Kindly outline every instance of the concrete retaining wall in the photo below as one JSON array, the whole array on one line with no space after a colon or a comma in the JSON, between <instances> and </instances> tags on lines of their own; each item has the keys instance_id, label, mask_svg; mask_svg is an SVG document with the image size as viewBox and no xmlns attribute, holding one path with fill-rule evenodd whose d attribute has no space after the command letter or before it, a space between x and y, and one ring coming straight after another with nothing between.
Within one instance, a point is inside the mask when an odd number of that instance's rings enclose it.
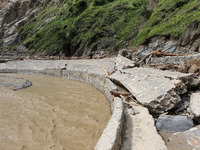
<instances>
[{"instance_id":1,"label":"concrete retaining wall","mask_svg":"<svg viewBox=\"0 0 200 150\"><path fill-rule=\"evenodd\" d=\"M118 88L107 78L104 76L105 75L92 73L85 70L83 65L79 71L77 68L74 71L71 66L70 69L61 69L60 68L60 67L54 65L52 69L49 65L47 61L47 65L48 67L45 67L45 62L42 63L42 68L40 67L37 71L37 67L32 68L34 62L32 63L26 63L20 62L22 63L12 63L12 67L10 68L9 64L0 64L0 73L16 73L33 74L48 75L66 78L70 79L75 80L89 84L93 86L102 92L106 97L111 105L111 109L112 113L111 117L98 142L94 149L97 150L119 150L121 146L122 136L122 131L124 122L124 118L123 105L122 100L119 98L113 98L113 97L110 93L110 91L115 90ZM77 65L75 61L73 63ZM93 70L92 67L91 70ZM88 64L87 67L88 69Z\"/></svg>"}]
</instances>

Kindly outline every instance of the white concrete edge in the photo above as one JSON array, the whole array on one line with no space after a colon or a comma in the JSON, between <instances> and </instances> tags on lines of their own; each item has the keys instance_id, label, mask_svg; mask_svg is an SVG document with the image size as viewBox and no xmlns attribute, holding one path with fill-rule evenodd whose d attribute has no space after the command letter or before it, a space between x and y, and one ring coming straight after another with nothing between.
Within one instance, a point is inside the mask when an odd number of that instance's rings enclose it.
<instances>
[{"instance_id":1,"label":"white concrete edge","mask_svg":"<svg viewBox=\"0 0 200 150\"><path fill-rule=\"evenodd\" d=\"M110 119L108 124L104 130L98 142L95 147L95 150L116 150L120 149L122 139L121 138L122 131L123 125L124 114L123 109L123 104L121 99L119 98L114 98L114 108L113 113Z\"/></svg>"},{"instance_id":2,"label":"white concrete edge","mask_svg":"<svg viewBox=\"0 0 200 150\"><path fill-rule=\"evenodd\" d=\"M110 119L107 125L97 143L94 149L95 150L119 150L121 146L122 140L122 131L124 124L124 115L122 99L120 98L114 98L113 100L113 96L110 93L111 90L115 90L117 88L116 87L109 79L104 76L96 74L91 74L87 72L84 71L55 69L41 70L31 70L31 66L29 70L25 69L17 69L19 68L11 69L0 69L0 73L16 73L33 74L48 75L60 77L75 80L89 84L93 86L99 90L105 95L109 102L111 107L112 114Z\"/></svg>"}]
</instances>

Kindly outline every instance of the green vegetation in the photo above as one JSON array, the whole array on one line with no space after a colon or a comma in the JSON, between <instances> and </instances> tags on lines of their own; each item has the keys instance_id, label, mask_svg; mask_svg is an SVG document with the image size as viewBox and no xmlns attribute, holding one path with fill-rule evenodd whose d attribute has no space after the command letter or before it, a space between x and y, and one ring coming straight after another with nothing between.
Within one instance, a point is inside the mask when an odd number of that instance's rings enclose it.
<instances>
[{"instance_id":1,"label":"green vegetation","mask_svg":"<svg viewBox=\"0 0 200 150\"><path fill-rule=\"evenodd\" d=\"M44 51L48 53L59 53L59 51L63 51L67 56L72 55L76 53L80 55L86 51L90 48L93 50L100 48L117 49L124 46L126 40L126 44L133 39L132 38L136 36L138 32L138 26L143 22L147 20L146 15L142 16L141 17L141 13L146 9L146 5L148 4L148 0L104 0L95 0L91 1L83 0L75 0L71 1L68 1L58 5L50 5L45 9L39 13L36 17L29 21L25 26L20 29L20 34L22 38L23 43L30 49L34 49L35 52Z\"/></svg>"},{"instance_id":2,"label":"green vegetation","mask_svg":"<svg viewBox=\"0 0 200 150\"><path fill-rule=\"evenodd\" d=\"M144 39L146 39L155 35L169 35L173 37L178 38L182 35L187 26L193 21L200 21L200 9L199 11L200 1L198 0L160 0L160 1L148 22L140 29L140 33L138 34L136 38L133 42L133 45L137 45L140 44L146 40Z\"/></svg>"},{"instance_id":3,"label":"green vegetation","mask_svg":"<svg viewBox=\"0 0 200 150\"><path fill-rule=\"evenodd\" d=\"M116 50L124 47L138 45L145 41L148 38L155 35L169 35L178 38L184 31L187 26L194 20L200 21L199 0L160 0L154 11L149 7L151 0L70 0L66 1L66 0L56 4L49 4L44 10L41 6L41 11L24 26L20 29L21 41L27 47L34 50L35 53L43 51L47 54L57 54L61 51L65 53L68 56L76 54L81 55L87 51L99 49L112 49Z\"/></svg>"}]
</instances>

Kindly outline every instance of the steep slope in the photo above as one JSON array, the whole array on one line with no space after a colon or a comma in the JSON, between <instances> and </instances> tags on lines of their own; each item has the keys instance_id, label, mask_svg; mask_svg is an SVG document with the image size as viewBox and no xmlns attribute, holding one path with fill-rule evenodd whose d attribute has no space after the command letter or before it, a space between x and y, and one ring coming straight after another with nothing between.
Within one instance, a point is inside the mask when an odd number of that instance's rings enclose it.
<instances>
[{"instance_id":1,"label":"steep slope","mask_svg":"<svg viewBox=\"0 0 200 150\"><path fill-rule=\"evenodd\" d=\"M59 53L59 51L63 51L67 57L76 53L79 56L88 52L97 50L102 49L118 49L125 46L129 45L131 40L138 34L138 26L145 22L150 15L146 7L148 0L122 0L124 1L118 0L113 1L101 0L95 0L91 1L81 0L74 1L66 1L57 4L51 5L40 13L22 28L20 30L21 37L26 40L23 43L30 49L35 49L36 52L43 50L48 53Z\"/></svg>"},{"instance_id":2,"label":"steep slope","mask_svg":"<svg viewBox=\"0 0 200 150\"><path fill-rule=\"evenodd\" d=\"M179 38L183 33L188 25L194 21L200 22L200 9L199 11L200 1L198 0L160 0L160 1L148 22L140 29L140 33L137 36L133 43L136 45L140 44L146 40L146 39L155 35L166 35L171 36L175 38Z\"/></svg>"},{"instance_id":3,"label":"steep slope","mask_svg":"<svg viewBox=\"0 0 200 150\"><path fill-rule=\"evenodd\" d=\"M57 55L62 53L66 56L78 55L76 56L86 55L92 51L101 50L119 50L120 48L136 46L145 42L157 35L172 37L178 40L188 35L183 34L186 28L192 23L195 28L195 40L200 38L199 30L200 12L199 10L200 0L119 0L64 0L60 1L52 0L45 0L41 1L35 0L14 0L14 2L9 2L9 6L5 7L0 11L2 18L0 17L1 28L0 31L0 45L6 47L11 46L24 45L29 53L34 54L39 53L42 55ZM188 44L187 42L184 46Z\"/></svg>"}]
</instances>

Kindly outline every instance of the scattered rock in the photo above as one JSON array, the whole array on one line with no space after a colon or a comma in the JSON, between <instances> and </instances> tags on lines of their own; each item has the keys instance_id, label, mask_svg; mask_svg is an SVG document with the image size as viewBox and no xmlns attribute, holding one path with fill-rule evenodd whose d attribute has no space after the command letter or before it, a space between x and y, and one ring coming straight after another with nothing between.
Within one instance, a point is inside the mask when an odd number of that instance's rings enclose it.
<instances>
[{"instance_id":1,"label":"scattered rock","mask_svg":"<svg viewBox=\"0 0 200 150\"><path fill-rule=\"evenodd\" d=\"M130 69L126 69L118 71L114 73L110 76L110 79L114 81L114 82L127 88L133 95L137 100L138 102L147 107L148 107L150 112L153 113L163 113L173 108L178 104L181 102L180 94L183 94L187 92L187 88L185 84L184 83L192 78L190 74L185 74L177 72L164 71L148 68L134 68Z\"/></svg>"},{"instance_id":2,"label":"scattered rock","mask_svg":"<svg viewBox=\"0 0 200 150\"><path fill-rule=\"evenodd\" d=\"M192 114L193 116L194 114L194 119L200 122L200 93L194 93L191 95L190 104L190 110Z\"/></svg>"},{"instance_id":3,"label":"scattered rock","mask_svg":"<svg viewBox=\"0 0 200 150\"><path fill-rule=\"evenodd\" d=\"M192 119L186 116L177 116L165 115L161 115L158 119L156 123L156 127L159 132L170 133L168 132L172 133L179 132L183 132L187 130L188 130L194 126L193 123Z\"/></svg>"},{"instance_id":4,"label":"scattered rock","mask_svg":"<svg viewBox=\"0 0 200 150\"><path fill-rule=\"evenodd\" d=\"M173 41L167 41L163 47L161 52L170 53L175 53L178 46L177 42Z\"/></svg>"},{"instance_id":5,"label":"scattered rock","mask_svg":"<svg viewBox=\"0 0 200 150\"><path fill-rule=\"evenodd\" d=\"M151 58L150 63L151 64L177 64L186 63L191 60L198 59L200 58L200 54L192 54L194 55L179 56L171 56L161 57L157 57Z\"/></svg>"},{"instance_id":6,"label":"scattered rock","mask_svg":"<svg viewBox=\"0 0 200 150\"><path fill-rule=\"evenodd\" d=\"M161 52L170 53L181 53L178 50L178 42L176 40L170 39L164 36L156 36L154 37L153 37L146 41L146 43L144 43L144 47L139 50L137 56L140 59L145 56L146 56L152 52L157 50L160 49L161 49Z\"/></svg>"},{"instance_id":7,"label":"scattered rock","mask_svg":"<svg viewBox=\"0 0 200 150\"><path fill-rule=\"evenodd\" d=\"M14 90L18 90L26 88L31 86L32 84L30 81L23 78L19 78L7 76L0 75L0 85L2 85L11 88L9 89L16 91Z\"/></svg>"},{"instance_id":8,"label":"scattered rock","mask_svg":"<svg viewBox=\"0 0 200 150\"><path fill-rule=\"evenodd\" d=\"M195 127L187 131L173 134L170 139L169 143L167 145L168 149L171 150L200 150L200 126L196 126L198 127Z\"/></svg>"},{"instance_id":9,"label":"scattered rock","mask_svg":"<svg viewBox=\"0 0 200 150\"><path fill-rule=\"evenodd\" d=\"M193 59L187 62L187 64L185 66L185 72L194 73L199 73L200 71L200 56L199 58Z\"/></svg>"}]
</instances>

